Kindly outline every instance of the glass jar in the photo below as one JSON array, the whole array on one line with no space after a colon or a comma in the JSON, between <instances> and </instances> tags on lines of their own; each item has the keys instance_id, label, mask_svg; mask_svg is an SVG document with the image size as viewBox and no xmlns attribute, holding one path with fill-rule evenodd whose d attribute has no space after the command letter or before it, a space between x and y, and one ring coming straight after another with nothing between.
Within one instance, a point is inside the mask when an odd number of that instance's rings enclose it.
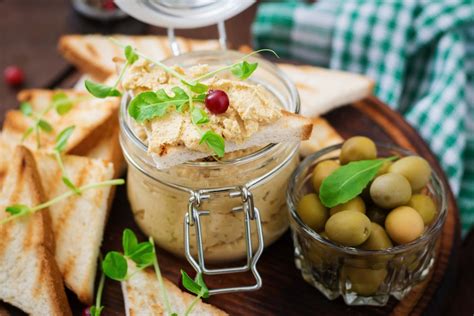
<instances>
[{"instance_id":1,"label":"glass jar","mask_svg":"<svg viewBox=\"0 0 474 316\"><path fill-rule=\"evenodd\" d=\"M311 172L316 164L327 159L338 159L341 145L334 145L307 157L293 174L289 186L287 198L290 215L290 223L295 250L295 262L304 279L316 288L330 300L342 296L347 305L385 305L391 295L400 300L417 284L421 282L428 274L434 263L436 244L446 217L447 212L446 195L444 187L438 175L433 171L430 181L424 193L432 197L437 205L437 217L420 238L410 243L378 251L363 250L357 248L340 246L323 237L303 223L296 211L299 198L308 193L312 193ZM377 144L378 152L380 157L413 155L413 153L391 145Z\"/></svg>"},{"instance_id":2,"label":"glass jar","mask_svg":"<svg viewBox=\"0 0 474 316\"><path fill-rule=\"evenodd\" d=\"M209 211L208 215L200 217L202 228L202 243L206 261L213 262L231 261L243 258L248 254L246 246L246 228L247 222L243 213L232 209L242 205L242 200L239 196L229 197L228 191L243 188L249 189L260 215L265 247L275 241L285 232L289 225L285 194L289 178L299 162L297 143L271 144L240 156L226 159L222 161L188 162L165 170L158 170L147 152L146 146L133 131L132 122L127 112L127 99L124 96L121 107L121 134L120 139L123 151L129 166L127 184L128 195L133 213L136 221L145 234L152 236L159 246L179 256L185 256L184 220L195 192L204 189L216 190L208 200L203 200L199 208L202 215L205 210ZM279 69L269 62L258 58L248 58L259 62L259 67L252 75L251 80L265 86L281 103L290 112L299 113L299 99L296 89ZM168 65L179 65L184 68L199 64L207 64L211 66L230 64L243 57L240 53L232 51L213 51L188 53L163 61ZM251 220L252 249L256 250L258 243L256 222ZM190 229L190 247L192 255L196 255L196 232Z\"/></svg>"}]
</instances>

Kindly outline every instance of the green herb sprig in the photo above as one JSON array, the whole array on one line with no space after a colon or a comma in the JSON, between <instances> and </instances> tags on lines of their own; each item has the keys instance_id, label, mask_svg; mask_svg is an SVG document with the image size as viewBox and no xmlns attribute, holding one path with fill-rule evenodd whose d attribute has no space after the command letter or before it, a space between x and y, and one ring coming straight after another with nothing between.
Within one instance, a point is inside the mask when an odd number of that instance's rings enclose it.
<instances>
[{"instance_id":1,"label":"green herb sprig","mask_svg":"<svg viewBox=\"0 0 474 316\"><path fill-rule=\"evenodd\" d=\"M80 101L82 98L71 99L65 92L59 91L52 95L51 102L43 110L38 113L34 113L31 103L27 102L22 102L20 105L20 111L26 116L35 119L33 123L23 134L21 141L23 142L34 132L36 135L37 148L41 148L40 133L42 131L47 133L51 133L54 129L50 123L44 119L44 116L52 110L54 109L60 116L64 115L70 111L75 103Z\"/></svg>"},{"instance_id":2,"label":"green herb sprig","mask_svg":"<svg viewBox=\"0 0 474 316\"><path fill-rule=\"evenodd\" d=\"M151 236L147 242L139 242L134 232L129 229L124 229L122 236L122 242L123 254L116 251L110 251L102 262L102 270L107 277L117 281L125 281L133 277L134 274L146 268L153 266L163 298L166 314L172 316L178 316L177 312L172 312L172 310L157 258L154 241ZM188 316L200 299L209 297L209 291L201 274L197 274L194 280L187 275L185 271L181 270L183 286L192 293L196 294L196 297L187 308L184 315ZM127 259L132 261L136 264L137 270L133 273L129 275L128 268L128 263Z\"/></svg>"},{"instance_id":3,"label":"green herb sprig","mask_svg":"<svg viewBox=\"0 0 474 316\"><path fill-rule=\"evenodd\" d=\"M104 307L101 302L102 301L102 297L105 281L105 275L102 269L103 268L99 268L101 269L101 274L97 291L95 305L91 306L90 308L90 312L91 316L100 316L104 308ZM101 254L100 257L101 266L103 261Z\"/></svg>"},{"instance_id":4,"label":"green herb sprig","mask_svg":"<svg viewBox=\"0 0 474 316\"><path fill-rule=\"evenodd\" d=\"M187 308L185 312L184 316L188 316L191 312L195 305L199 302L201 298L209 298L209 291L205 283L201 273L197 273L197 274L194 280L183 270L181 270L182 279L182 283L185 288L192 293L196 295L196 296L189 306Z\"/></svg>"},{"instance_id":5,"label":"green herb sprig","mask_svg":"<svg viewBox=\"0 0 474 316\"><path fill-rule=\"evenodd\" d=\"M364 160L351 162L346 165L340 167L323 180L319 191L321 203L327 207L333 207L348 201L360 194L364 189L375 177L380 169L386 161L391 161L397 159L395 156L384 159Z\"/></svg>"},{"instance_id":6,"label":"green herb sprig","mask_svg":"<svg viewBox=\"0 0 474 316\"><path fill-rule=\"evenodd\" d=\"M174 94L173 96L169 96L164 89L161 89L156 92L150 91L140 93L131 101L128 108L128 112L130 116L140 123L158 117L163 117L168 113L171 108L179 112L184 112L190 104L190 98L196 102L204 102L206 96L202 94L190 97L181 87L173 87L172 90Z\"/></svg>"},{"instance_id":7,"label":"green herb sprig","mask_svg":"<svg viewBox=\"0 0 474 316\"><path fill-rule=\"evenodd\" d=\"M68 176L63 163L62 159L62 155L65 149L66 149L67 143L75 128L75 126L70 126L61 131L58 135L56 139L56 143L54 148L54 152L55 158L60 168L62 175L62 180L65 185L78 195L82 194L80 191Z\"/></svg>"},{"instance_id":8,"label":"green herb sprig","mask_svg":"<svg viewBox=\"0 0 474 316\"><path fill-rule=\"evenodd\" d=\"M90 80L85 80L85 86L88 92L94 96L98 98L102 98L111 97L121 96L121 92L117 88L119 84L122 80L124 75L129 67L138 60L138 55L130 45L124 46L124 54L126 58L126 62L121 71L118 78L113 86L109 86L99 83L94 82Z\"/></svg>"},{"instance_id":9,"label":"green herb sprig","mask_svg":"<svg viewBox=\"0 0 474 316\"><path fill-rule=\"evenodd\" d=\"M133 231L129 229L125 229L122 236L122 240L123 254L116 251L112 251L107 254L102 264L102 269L107 277L117 281L123 281L127 280L133 276L133 274L129 275L127 259L133 261L137 267L136 273L148 267L153 266L157 277L165 306L168 315L172 315L171 307L158 263L153 238L149 237L149 241L139 243L137 238Z\"/></svg>"},{"instance_id":10,"label":"green herb sprig","mask_svg":"<svg viewBox=\"0 0 474 316\"><path fill-rule=\"evenodd\" d=\"M86 80L85 84L88 91L93 95L99 98L103 98L111 96L121 96L121 94L116 88L121 81L126 70L140 57L158 66L166 72L180 80L187 88L188 92L177 86L172 88L173 95L168 95L164 89L161 89L156 92L150 91L140 93L131 100L128 110L130 116L140 123L159 117L163 117L172 110L182 113L189 111L193 125L197 128L201 135L200 144L206 144L209 149L218 157L223 157L225 153L225 141L223 137L212 130L203 131L201 128L210 121L207 112L203 109L194 105L194 102L204 103L209 87L200 81L210 77L218 73L228 70L235 76L241 80L248 79L257 68L259 63L250 63L245 59L257 53L266 52L270 52L279 57L272 49L261 49L246 55L237 62L233 64L217 69L194 79L188 79L184 76L172 68L141 53L130 46L119 42L113 38L109 39L120 47L124 48L124 52L127 62L123 68L114 86L111 87Z\"/></svg>"},{"instance_id":11,"label":"green herb sprig","mask_svg":"<svg viewBox=\"0 0 474 316\"><path fill-rule=\"evenodd\" d=\"M274 51L270 49L261 49L250 53L244 56L237 62L233 64L219 68L215 70L200 76L193 80L194 84L213 76L221 72L225 71L230 70L233 75L242 80L248 79L258 67L258 63L248 63L246 60L247 58L259 53L264 52L269 52L279 58L278 54Z\"/></svg>"},{"instance_id":12,"label":"green herb sprig","mask_svg":"<svg viewBox=\"0 0 474 316\"><path fill-rule=\"evenodd\" d=\"M12 215L0 221L0 225L4 224L19 218L25 216L33 214L38 211L42 210L51 206L76 194L77 193L71 190L60 195L46 202L40 204L36 206L32 207L22 204L16 204L6 207L5 211ZM126 182L122 179L112 179L114 180L109 180L90 184L79 187L78 190L81 194L86 191L105 187L110 186L122 185Z\"/></svg>"}]
</instances>

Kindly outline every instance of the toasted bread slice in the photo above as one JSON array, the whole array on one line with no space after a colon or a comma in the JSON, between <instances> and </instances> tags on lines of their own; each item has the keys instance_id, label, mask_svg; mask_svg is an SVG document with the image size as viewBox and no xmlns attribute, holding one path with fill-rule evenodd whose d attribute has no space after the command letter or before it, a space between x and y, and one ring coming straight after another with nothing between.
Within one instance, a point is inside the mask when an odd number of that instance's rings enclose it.
<instances>
[{"instance_id":1,"label":"toasted bread slice","mask_svg":"<svg viewBox=\"0 0 474 316\"><path fill-rule=\"evenodd\" d=\"M0 226L0 278L1 282L0 291L0 299L13 305L32 315L72 315L64 290L60 272L54 258L54 239L48 210L44 209L31 215L15 220ZM9 216L5 211L5 207L12 204L24 204L30 206L34 206L46 201L33 155L26 147L18 146L15 150L10 165L1 196L0 209L0 220Z\"/></svg>"},{"instance_id":2,"label":"toasted bread slice","mask_svg":"<svg viewBox=\"0 0 474 316\"><path fill-rule=\"evenodd\" d=\"M321 118L312 118L313 127L313 131L310 138L308 140L301 142L300 151L301 156L305 157L319 150L332 145L340 143L344 140L339 134L325 119Z\"/></svg>"},{"instance_id":3,"label":"toasted bread slice","mask_svg":"<svg viewBox=\"0 0 474 316\"><path fill-rule=\"evenodd\" d=\"M261 130L254 134L246 141L242 143L237 143L225 141L226 152L231 152L266 145L271 143L292 142L298 142L309 138L311 134L313 126L311 119L295 114L283 111L283 116L276 122L263 127ZM150 146L148 150L158 169L165 169L188 161L192 161L208 157L210 153L203 152L189 149L184 146Z\"/></svg>"},{"instance_id":4,"label":"toasted bread slice","mask_svg":"<svg viewBox=\"0 0 474 316\"><path fill-rule=\"evenodd\" d=\"M67 287L75 293L82 302L88 304L92 302L94 294L94 284L97 266L97 260L110 204L114 193L114 186L98 189L88 190L80 196L75 196L64 200L53 205L49 208L52 221L55 243L55 257ZM105 161L70 155L65 155L63 159L64 167L69 178L78 186L113 179L114 171L112 164ZM61 172L57 163L52 155L42 152L34 152L42 185L46 192L46 196L50 199L70 190L61 182ZM2 141L3 134L0 138L0 152L6 152L5 156L0 156L0 174L4 174L12 151L12 146Z\"/></svg>"},{"instance_id":5,"label":"toasted bread slice","mask_svg":"<svg viewBox=\"0 0 474 316\"><path fill-rule=\"evenodd\" d=\"M60 38L58 48L63 57L85 73L89 74L97 80L102 81L115 73L115 66L112 60L114 57L123 56L123 49L116 45L106 36L96 34L94 35L65 35ZM113 38L125 44L130 45L150 57L159 60L172 56L172 53L167 36L157 36L153 35L141 36L113 35ZM194 40L178 37L177 40L183 53L198 50L214 50L219 48L219 42L216 40Z\"/></svg>"},{"instance_id":6,"label":"toasted bread slice","mask_svg":"<svg viewBox=\"0 0 474 316\"><path fill-rule=\"evenodd\" d=\"M372 94L374 85L374 81L365 76L353 73L304 65L280 64L278 65L289 77L295 84L300 95L301 101L301 114L310 117L316 117L329 111L337 107L357 101Z\"/></svg>"},{"instance_id":7,"label":"toasted bread slice","mask_svg":"<svg viewBox=\"0 0 474 316\"><path fill-rule=\"evenodd\" d=\"M147 269L139 271L134 266L133 262L129 261L130 274L134 275L126 281L122 281L122 291L124 297L126 316L142 315L165 315L165 309L159 284L156 275L152 269ZM173 312L179 315L184 315L186 309L195 297L192 295L182 291L178 287L168 280L164 278L164 285L166 289L168 298ZM209 304L199 301L195 306L189 315L210 316L222 316L229 314Z\"/></svg>"},{"instance_id":8,"label":"toasted bread slice","mask_svg":"<svg viewBox=\"0 0 474 316\"><path fill-rule=\"evenodd\" d=\"M115 174L117 178L124 170L125 164L119 141L118 105L117 101L113 101L113 105L106 104L106 107L112 107L110 114L102 119L95 118L97 125L102 124L92 131L87 135L82 135L86 138L68 152L71 154L109 161L114 164ZM50 103L52 96L55 92L54 90L34 89L29 90L24 90L18 94L18 98L20 102L29 101L35 111L40 111L46 107ZM71 99L84 98L91 96L86 92L80 92L76 89L72 90L60 90L67 94Z\"/></svg>"},{"instance_id":9,"label":"toasted bread slice","mask_svg":"<svg viewBox=\"0 0 474 316\"><path fill-rule=\"evenodd\" d=\"M100 128L102 132L97 143L78 153L82 156L85 156L94 159L98 159L114 163L113 164L114 170L114 178L119 177L124 171L126 166L122 151L119 140L119 135L120 131L118 119L114 114L114 117L102 126Z\"/></svg>"},{"instance_id":10,"label":"toasted bread slice","mask_svg":"<svg viewBox=\"0 0 474 316\"><path fill-rule=\"evenodd\" d=\"M85 191L79 196L74 196L52 205L50 210L56 246L56 260L67 287L75 293L81 301L88 304L92 303L94 295L94 283L96 274L98 257L108 215L109 206L114 194L114 186ZM112 179L114 175L114 169L112 164L101 160L96 160L78 156L66 155L63 159L64 167L67 175L76 186L81 186ZM50 199L70 190L61 182L61 171L52 154L38 153L34 154L37 161L42 183Z\"/></svg>"},{"instance_id":11,"label":"toasted bread slice","mask_svg":"<svg viewBox=\"0 0 474 316\"><path fill-rule=\"evenodd\" d=\"M104 100L100 100L92 98L83 93L69 90L63 91L73 99L80 99L67 114L61 116L53 110L48 112L44 117L55 129L50 133L40 132L40 138L42 149L53 149L56 137L64 128L75 125L76 127L67 144L66 152L77 153L76 147L89 148L99 142L101 131L99 127L106 122L114 115L116 115L118 108L118 100L115 98L109 98ZM20 143L26 130L33 125L34 119L26 116L18 110L13 110L7 112L2 131L6 140L14 144ZM50 104L54 91L48 90L28 90L19 94L19 101L29 101L35 110L40 111ZM22 143L27 147L33 149L37 147L35 134L33 133Z\"/></svg>"}]
</instances>

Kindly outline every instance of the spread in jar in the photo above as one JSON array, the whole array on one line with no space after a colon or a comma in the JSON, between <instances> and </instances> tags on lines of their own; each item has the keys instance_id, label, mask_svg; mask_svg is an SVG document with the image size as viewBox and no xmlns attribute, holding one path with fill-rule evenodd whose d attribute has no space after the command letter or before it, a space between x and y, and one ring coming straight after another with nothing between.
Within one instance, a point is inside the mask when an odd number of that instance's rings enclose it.
<instances>
[{"instance_id":1,"label":"spread in jar","mask_svg":"<svg viewBox=\"0 0 474 316\"><path fill-rule=\"evenodd\" d=\"M204 189L224 188L247 188L252 192L254 205L259 211L265 246L270 244L280 237L288 227L285 193L289 177L299 162L297 151L299 143L292 141L247 148L241 151L227 152L221 158L212 147L202 141L203 133L210 130L227 142L238 143L246 142L263 128L277 121L282 117L283 109L296 113L299 108L296 90L271 63L259 60L259 71L252 75L252 80L238 80L228 72L209 76L199 81L208 91L223 91L230 101L224 113L215 114L215 109L207 107L207 99L192 91L198 86L190 86L178 78L145 61L137 61L124 78L123 85L135 98L148 91L166 93L158 98L174 98L182 93L177 87L193 99L185 106L166 110L165 114L146 119L148 113L130 111L133 101L122 104L121 143L129 165L127 182L129 199L135 219L143 231L154 238L159 246L177 255L184 256L185 250L183 231L185 215L189 212L189 202L194 193ZM206 261L216 262L240 259L246 256L245 218L242 212L236 212L231 209L243 204L240 198L232 198L225 194L216 194L199 205L199 211L209 211L208 216L201 216L202 242ZM174 71L188 78L190 82L220 67L231 59L241 58L240 53L220 52L192 53L173 58L167 62ZM204 152L209 158L183 163L164 169L157 168L149 153L166 156L166 150L177 147ZM196 124L192 114L193 107L205 112L206 124ZM257 247L256 222L251 222L251 235L253 249ZM191 230L190 250L196 254L195 232Z\"/></svg>"}]
</instances>

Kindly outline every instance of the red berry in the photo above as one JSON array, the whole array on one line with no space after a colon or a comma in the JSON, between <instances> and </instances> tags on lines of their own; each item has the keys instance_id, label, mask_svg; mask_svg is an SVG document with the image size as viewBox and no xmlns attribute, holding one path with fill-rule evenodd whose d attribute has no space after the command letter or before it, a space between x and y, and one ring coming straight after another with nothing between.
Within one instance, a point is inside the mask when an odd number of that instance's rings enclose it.
<instances>
[{"instance_id":1,"label":"red berry","mask_svg":"<svg viewBox=\"0 0 474 316\"><path fill-rule=\"evenodd\" d=\"M229 100L228 96L225 91L219 90L209 90L209 91L205 99L205 103L206 107L211 113L216 114L221 114L226 112L229 106Z\"/></svg>"},{"instance_id":2,"label":"red berry","mask_svg":"<svg viewBox=\"0 0 474 316\"><path fill-rule=\"evenodd\" d=\"M86 307L88 308L84 308L82 314L82 316L91 316L91 314L90 307Z\"/></svg>"},{"instance_id":3,"label":"red berry","mask_svg":"<svg viewBox=\"0 0 474 316\"><path fill-rule=\"evenodd\" d=\"M4 71L4 76L5 82L11 86L17 86L21 85L24 81L24 76L23 72L19 67L15 66L8 66Z\"/></svg>"},{"instance_id":4,"label":"red berry","mask_svg":"<svg viewBox=\"0 0 474 316\"><path fill-rule=\"evenodd\" d=\"M113 0L106 0L102 5L103 9L111 11L116 9L116 7Z\"/></svg>"}]
</instances>

